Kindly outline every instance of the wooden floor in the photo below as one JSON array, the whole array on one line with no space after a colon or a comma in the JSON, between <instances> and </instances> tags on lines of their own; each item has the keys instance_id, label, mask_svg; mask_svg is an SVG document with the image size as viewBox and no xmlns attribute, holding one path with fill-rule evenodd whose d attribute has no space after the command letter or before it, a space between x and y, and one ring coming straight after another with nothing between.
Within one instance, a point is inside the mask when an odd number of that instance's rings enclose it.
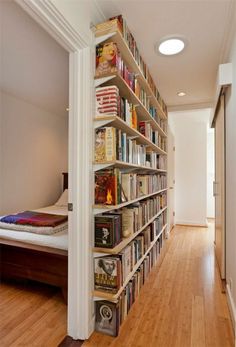
<instances>
[{"instance_id":1,"label":"wooden floor","mask_svg":"<svg viewBox=\"0 0 236 347\"><path fill-rule=\"evenodd\" d=\"M2 281L0 285L0 347L19 347L23 346L32 347L57 347L66 334L67 322L67 307L59 289L33 282L8 282Z\"/></svg>"},{"instance_id":2,"label":"wooden floor","mask_svg":"<svg viewBox=\"0 0 236 347\"><path fill-rule=\"evenodd\" d=\"M160 268L158 266L154 268L142 290L139 298L133 306L121 329L119 336L115 339L105 335L94 333L89 340L84 343L83 347L180 347L227 347L234 346L232 329L225 295L221 291L221 284L214 259L213 234L213 229L182 227L176 227L167 243L168 250ZM51 287L34 284L25 286L21 284L2 282L0 286L0 347L57 347L66 335L66 306L59 291Z\"/></svg>"},{"instance_id":3,"label":"wooden floor","mask_svg":"<svg viewBox=\"0 0 236 347\"><path fill-rule=\"evenodd\" d=\"M141 292L139 299L133 306L121 329L119 336L114 338L97 333L93 334L89 340L84 343L83 347L171 347L225 347L234 346L233 333L225 295L221 290L221 283L214 258L213 234L213 224L210 228L184 227L177 226L172 232L172 236L167 245L168 250L160 268L154 268Z\"/></svg>"}]
</instances>

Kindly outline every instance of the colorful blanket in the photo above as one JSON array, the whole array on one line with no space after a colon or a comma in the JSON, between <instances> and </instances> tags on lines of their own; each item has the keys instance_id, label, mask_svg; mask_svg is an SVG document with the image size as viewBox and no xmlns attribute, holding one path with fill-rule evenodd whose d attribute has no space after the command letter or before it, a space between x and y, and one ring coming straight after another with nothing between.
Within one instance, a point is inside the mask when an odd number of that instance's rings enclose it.
<instances>
[{"instance_id":1,"label":"colorful blanket","mask_svg":"<svg viewBox=\"0 0 236 347\"><path fill-rule=\"evenodd\" d=\"M0 218L0 228L5 229L17 231L28 232L45 235L50 235L62 231L66 231L68 228L68 216L61 215L57 215L32 211L25 211L20 213L6 216Z\"/></svg>"},{"instance_id":2,"label":"colorful blanket","mask_svg":"<svg viewBox=\"0 0 236 347\"><path fill-rule=\"evenodd\" d=\"M44 213L33 211L25 211L20 213L11 215L5 216L0 219L1 222L6 223L21 225L27 225L43 227L55 227L61 224L66 222L69 218L67 216L59 215Z\"/></svg>"}]
</instances>

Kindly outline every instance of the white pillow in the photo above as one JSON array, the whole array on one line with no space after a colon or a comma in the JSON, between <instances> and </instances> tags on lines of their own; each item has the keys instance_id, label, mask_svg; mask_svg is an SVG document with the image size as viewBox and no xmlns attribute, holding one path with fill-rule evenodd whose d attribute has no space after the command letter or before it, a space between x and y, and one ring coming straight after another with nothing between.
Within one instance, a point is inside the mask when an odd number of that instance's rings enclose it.
<instances>
[{"instance_id":1,"label":"white pillow","mask_svg":"<svg viewBox=\"0 0 236 347\"><path fill-rule=\"evenodd\" d=\"M57 202L55 204L56 206L60 206L64 207L65 205L67 208L68 202L68 189L65 189L64 191Z\"/></svg>"}]
</instances>

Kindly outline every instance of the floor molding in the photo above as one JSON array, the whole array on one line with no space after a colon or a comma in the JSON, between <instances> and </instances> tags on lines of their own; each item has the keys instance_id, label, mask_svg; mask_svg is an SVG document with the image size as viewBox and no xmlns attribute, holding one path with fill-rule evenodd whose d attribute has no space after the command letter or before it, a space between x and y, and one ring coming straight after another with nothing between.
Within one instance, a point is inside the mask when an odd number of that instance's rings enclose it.
<instances>
[{"instance_id":1,"label":"floor molding","mask_svg":"<svg viewBox=\"0 0 236 347\"><path fill-rule=\"evenodd\" d=\"M63 340L58 346L59 347L81 347L84 341L85 340L73 340L70 336L66 336Z\"/></svg>"},{"instance_id":2,"label":"floor molding","mask_svg":"<svg viewBox=\"0 0 236 347\"><path fill-rule=\"evenodd\" d=\"M232 321L233 325L234 332L236 335L236 309L235 305L231 292L229 285L227 283L226 288L226 295L231 316Z\"/></svg>"},{"instance_id":3,"label":"floor molding","mask_svg":"<svg viewBox=\"0 0 236 347\"><path fill-rule=\"evenodd\" d=\"M208 228L208 225L206 224L194 224L186 222L178 222L174 225L176 226L180 226L193 227L201 227Z\"/></svg>"}]
</instances>

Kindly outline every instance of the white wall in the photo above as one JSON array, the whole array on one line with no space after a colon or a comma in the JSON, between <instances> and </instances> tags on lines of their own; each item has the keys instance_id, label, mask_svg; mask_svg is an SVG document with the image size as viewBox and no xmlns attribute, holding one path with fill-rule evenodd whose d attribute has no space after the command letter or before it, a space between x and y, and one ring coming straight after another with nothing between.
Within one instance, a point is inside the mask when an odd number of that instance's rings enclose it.
<instances>
[{"instance_id":1,"label":"white wall","mask_svg":"<svg viewBox=\"0 0 236 347\"><path fill-rule=\"evenodd\" d=\"M0 214L10 213L21 210L32 209L53 204L59 196L62 190L62 172L67 171L68 149L68 116L62 117L44 110L34 105L14 97L1 91L1 102L0 137L1 141L0 145L1 171L0 177L1 187L1 197Z\"/></svg>"},{"instance_id":2,"label":"white wall","mask_svg":"<svg viewBox=\"0 0 236 347\"><path fill-rule=\"evenodd\" d=\"M210 112L209 108L204 110L196 110L172 112L169 113L169 120L170 126L175 138L175 223L177 224L206 225L207 211L207 125Z\"/></svg>"},{"instance_id":3,"label":"white wall","mask_svg":"<svg viewBox=\"0 0 236 347\"><path fill-rule=\"evenodd\" d=\"M229 62L233 62L233 78L232 87L227 90L226 97L226 280L228 284L232 281L231 289L230 287L228 287L231 297L231 307L234 311L234 322L236 319L236 119L235 114L236 116L236 36L232 48L231 56Z\"/></svg>"},{"instance_id":4,"label":"white wall","mask_svg":"<svg viewBox=\"0 0 236 347\"><path fill-rule=\"evenodd\" d=\"M215 176L215 171L214 150L214 129L208 129L207 134L207 217L210 218L214 218L215 216L215 200L213 194L213 183Z\"/></svg>"}]
</instances>

